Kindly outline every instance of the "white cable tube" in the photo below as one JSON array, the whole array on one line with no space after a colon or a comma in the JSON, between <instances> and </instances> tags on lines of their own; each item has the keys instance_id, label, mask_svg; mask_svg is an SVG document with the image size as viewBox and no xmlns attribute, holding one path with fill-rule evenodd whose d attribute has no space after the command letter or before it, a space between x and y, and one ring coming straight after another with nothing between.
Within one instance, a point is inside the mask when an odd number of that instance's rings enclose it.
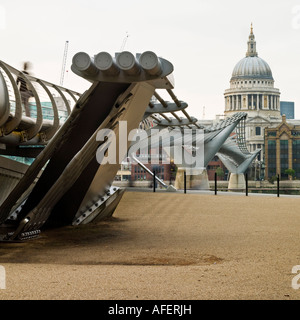
<instances>
[{"instance_id":1,"label":"white cable tube","mask_svg":"<svg viewBox=\"0 0 300 320\"><path fill-rule=\"evenodd\" d=\"M109 53L105 52L101 52L96 55L95 54L94 60L95 66L102 72L107 75L115 76L115 75L119 74L120 70L113 59L113 58Z\"/></svg>"},{"instance_id":2,"label":"white cable tube","mask_svg":"<svg viewBox=\"0 0 300 320\"><path fill-rule=\"evenodd\" d=\"M153 76L156 76L161 74L162 73L162 69L160 61L156 54L151 51L146 51L140 56L139 61L140 64L143 69L149 74Z\"/></svg>"},{"instance_id":3,"label":"white cable tube","mask_svg":"<svg viewBox=\"0 0 300 320\"><path fill-rule=\"evenodd\" d=\"M118 54L116 59L118 64L119 68L129 75L138 75L140 72L140 66L138 62L133 54L127 51L123 51L122 53Z\"/></svg>"},{"instance_id":4,"label":"white cable tube","mask_svg":"<svg viewBox=\"0 0 300 320\"><path fill-rule=\"evenodd\" d=\"M80 53L75 54L72 60L73 65L75 66L77 70L85 73L91 75L96 75L99 71L97 67L95 65L93 59L87 53L83 52L78 52Z\"/></svg>"}]
</instances>

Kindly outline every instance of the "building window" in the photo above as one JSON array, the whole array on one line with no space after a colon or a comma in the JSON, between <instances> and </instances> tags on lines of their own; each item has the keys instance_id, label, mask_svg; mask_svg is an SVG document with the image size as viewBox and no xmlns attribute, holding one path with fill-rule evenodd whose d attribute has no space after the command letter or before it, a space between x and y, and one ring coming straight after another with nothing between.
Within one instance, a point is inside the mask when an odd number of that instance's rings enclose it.
<instances>
[{"instance_id":1,"label":"building window","mask_svg":"<svg viewBox=\"0 0 300 320\"><path fill-rule=\"evenodd\" d=\"M296 172L296 176L299 180L300 176L300 140L293 140L292 149L293 168Z\"/></svg>"},{"instance_id":2,"label":"building window","mask_svg":"<svg viewBox=\"0 0 300 320\"><path fill-rule=\"evenodd\" d=\"M256 130L256 134L257 136L261 135L261 127L256 127L255 130Z\"/></svg>"},{"instance_id":3,"label":"building window","mask_svg":"<svg viewBox=\"0 0 300 320\"><path fill-rule=\"evenodd\" d=\"M276 141L274 140L269 140L268 143L268 177L271 177L276 175Z\"/></svg>"},{"instance_id":4,"label":"building window","mask_svg":"<svg viewBox=\"0 0 300 320\"><path fill-rule=\"evenodd\" d=\"M288 169L288 140L280 140L280 159L281 177L283 178L287 178L288 176L289 175L285 174L285 170Z\"/></svg>"}]
</instances>

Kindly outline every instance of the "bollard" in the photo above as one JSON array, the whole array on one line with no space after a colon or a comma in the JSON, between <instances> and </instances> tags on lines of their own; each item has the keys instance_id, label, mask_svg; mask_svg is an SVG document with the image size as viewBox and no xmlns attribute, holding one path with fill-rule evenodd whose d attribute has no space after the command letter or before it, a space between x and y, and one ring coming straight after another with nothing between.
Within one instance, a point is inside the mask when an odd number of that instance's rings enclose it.
<instances>
[{"instance_id":1,"label":"bollard","mask_svg":"<svg viewBox=\"0 0 300 320\"><path fill-rule=\"evenodd\" d=\"M246 196L248 196L248 175L246 172L245 176L246 184Z\"/></svg>"},{"instance_id":2,"label":"bollard","mask_svg":"<svg viewBox=\"0 0 300 320\"><path fill-rule=\"evenodd\" d=\"M277 197L279 197L279 175L278 173L277 180Z\"/></svg>"},{"instance_id":3,"label":"bollard","mask_svg":"<svg viewBox=\"0 0 300 320\"><path fill-rule=\"evenodd\" d=\"M153 173L153 192L156 192L156 175L154 170Z\"/></svg>"},{"instance_id":4,"label":"bollard","mask_svg":"<svg viewBox=\"0 0 300 320\"><path fill-rule=\"evenodd\" d=\"M215 195L217 195L217 174L215 171Z\"/></svg>"},{"instance_id":5,"label":"bollard","mask_svg":"<svg viewBox=\"0 0 300 320\"><path fill-rule=\"evenodd\" d=\"M186 171L184 171L184 192L186 195Z\"/></svg>"}]
</instances>

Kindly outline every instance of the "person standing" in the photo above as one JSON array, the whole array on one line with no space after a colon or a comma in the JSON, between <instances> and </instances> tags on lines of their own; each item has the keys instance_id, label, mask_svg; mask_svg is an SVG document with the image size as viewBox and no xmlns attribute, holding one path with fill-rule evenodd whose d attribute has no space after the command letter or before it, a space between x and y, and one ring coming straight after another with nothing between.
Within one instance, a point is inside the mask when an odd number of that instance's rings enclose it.
<instances>
[{"instance_id":1,"label":"person standing","mask_svg":"<svg viewBox=\"0 0 300 320\"><path fill-rule=\"evenodd\" d=\"M33 97L33 95L32 91L28 89L26 81L22 76L23 75L19 75L16 82L19 89L21 95L21 99L23 106L25 110L25 115L30 118L29 100L30 97ZM22 71L25 75L29 75L29 72L27 71L29 68L29 62L25 62L23 67L23 71Z\"/></svg>"}]
</instances>

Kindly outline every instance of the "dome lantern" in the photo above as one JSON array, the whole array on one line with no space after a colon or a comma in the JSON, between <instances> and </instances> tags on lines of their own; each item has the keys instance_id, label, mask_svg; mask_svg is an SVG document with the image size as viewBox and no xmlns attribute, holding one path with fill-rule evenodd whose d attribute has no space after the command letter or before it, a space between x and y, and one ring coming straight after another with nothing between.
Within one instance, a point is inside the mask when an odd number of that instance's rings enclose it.
<instances>
[{"instance_id":1,"label":"dome lantern","mask_svg":"<svg viewBox=\"0 0 300 320\"><path fill-rule=\"evenodd\" d=\"M258 54L256 50L256 44L255 37L253 33L253 26L251 22L251 29L249 37L248 46L248 50L246 54L246 57L251 57L258 56Z\"/></svg>"}]
</instances>

